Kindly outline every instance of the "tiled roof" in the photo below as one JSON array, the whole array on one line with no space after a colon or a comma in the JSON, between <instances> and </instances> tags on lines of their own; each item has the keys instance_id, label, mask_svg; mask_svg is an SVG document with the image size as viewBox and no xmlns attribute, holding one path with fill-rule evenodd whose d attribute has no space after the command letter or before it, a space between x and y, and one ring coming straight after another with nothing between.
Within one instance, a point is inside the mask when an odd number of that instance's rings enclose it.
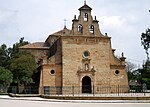
<instances>
[{"instance_id":1,"label":"tiled roof","mask_svg":"<svg viewBox=\"0 0 150 107\"><path fill-rule=\"evenodd\" d=\"M42 42L37 42L29 44L19 47L21 49L30 49L28 48L33 49L35 48L36 50L37 48L42 49L48 49L49 47L44 44L46 43Z\"/></svg>"},{"instance_id":2,"label":"tiled roof","mask_svg":"<svg viewBox=\"0 0 150 107\"><path fill-rule=\"evenodd\" d=\"M65 28L61 30L50 35L65 35L70 33L70 30L65 27L63 27Z\"/></svg>"},{"instance_id":3,"label":"tiled roof","mask_svg":"<svg viewBox=\"0 0 150 107\"><path fill-rule=\"evenodd\" d=\"M51 36L65 36L70 34L71 30L70 30L65 27L63 29L54 33L50 35L49 36L46 40L45 42L47 42Z\"/></svg>"},{"instance_id":4,"label":"tiled roof","mask_svg":"<svg viewBox=\"0 0 150 107\"><path fill-rule=\"evenodd\" d=\"M90 8L86 3L85 5L79 8L79 10L92 10L91 6Z\"/></svg>"}]
</instances>

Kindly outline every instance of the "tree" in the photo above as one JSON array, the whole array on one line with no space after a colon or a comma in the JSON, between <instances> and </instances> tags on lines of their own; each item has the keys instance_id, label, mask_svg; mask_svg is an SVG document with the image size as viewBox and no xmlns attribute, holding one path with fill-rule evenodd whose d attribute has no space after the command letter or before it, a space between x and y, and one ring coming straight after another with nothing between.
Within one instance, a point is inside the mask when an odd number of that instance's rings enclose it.
<instances>
[{"instance_id":1,"label":"tree","mask_svg":"<svg viewBox=\"0 0 150 107\"><path fill-rule=\"evenodd\" d=\"M4 67L4 69L6 68L10 70L12 73L14 75L12 80L13 80L13 84L10 85L17 85L15 84L14 83L17 83L19 87L20 84L28 84L33 82L33 78L32 80L34 70L36 69L36 64L34 56L31 53L27 52L20 52L19 49L20 46L23 46L29 43L28 41L24 41L24 37L23 37L18 41L20 42L15 43L12 48L6 48L8 47L4 44L0 46L0 66ZM0 76L1 83L3 78L1 77Z\"/></svg>"},{"instance_id":2,"label":"tree","mask_svg":"<svg viewBox=\"0 0 150 107\"><path fill-rule=\"evenodd\" d=\"M13 48L7 48L6 44L2 44L0 47L0 66L4 67L5 68L9 69L10 61L10 60L14 55L15 57L15 53L16 55L19 51L19 47L25 45L29 43L28 41L24 41L24 37L23 37L19 40L19 44L18 42L13 45Z\"/></svg>"},{"instance_id":3,"label":"tree","mask_svg":"<svg viewBox=\"0 0 150 107\"><path fill-rule=\"evenodd\" d=\"M143 70L145 71L142 72L142 76L148 78L150 78L150 61L148 59L143 66Z\"/></svg>"},{"instance_id":4,"label":"tree","mask_svg":"<svg viewBox=\"0 0 150 107\"><path fill-rule=\"evenodd\" d=\"M13 80L13 75L10 70L6 69L5 68L0 66L0 86L4 87L6 92L7 92L7 89L12 82Z\"/></svg>"},{"instance_id":5,"label":"tree","mask_svg":"<svg viewBox=\"0 0 150 107\"><path fill-rule=\"evenodd\" d=\"M36 67L35 59L33 55L30 53L26 51L20 52L19 51L19 47L21 46L23 46L30 43L28 41L24 41L24 37L23 37L21 38L20 38L19 42L16 43L12 46L14 47L10 49L11 53L10 68L14 76L13 81L15 83L22 84L22 83L26 84L27 83L31 83L33 81L31 77L32 77L33 72Z\"/></svg>"},{"instance_id":6,"label":"tree","mask_svg":"<svg viewBox=\"0 0 150 107\"><path fill-rule=\"evenodd\" d=\"M150 89L150 61L148 59L143 66L143 69L141 71L142 79L142 83L146 83L149 89Z\"/></svg>"},{"instance_id":7,"label":"tree","mask_svg":"<svg viewBox=\"0 0 150 107\"><path fill-rule=\"evenodd\" d=\"M20 51L22 52L19 52L16 54L15 55L11 60L10 68L14 76L13 80L15 84L16 83L21 84L25 84L32 83L33 81L32 77L33 73L34 72L36 68L36 64L34 56L29 52L25 51Z\"/></svg>"},{"instance_id":8,"label":"tree","mask_svg":"<svg viewBox=\"0 0 150 107\"><path fill-rule=\"evenodd\" d=\"M0 66L7 68L9 67L9 63L11 50L10 48L6 48L8 47L4 44L0 46Z\"/></svg>"},{"instance_id":9,"label":"tree","mask_svg":"<svg viewBox=\"0 0 150 107\"><path fill-rule=\"evenodd\" d=\"M143 46L145 50L147 55L147 59L149 60L149 54L148 50L150 47L150 28L148 28L145 33L142 33L141 38L141 43Z\"/></svg>"},{"instance_id":10,"label":"tree","mask_svg":"<svg viewBox=\"0 0 150 107\"><path fill-rule=\"evenodd\" d=\"M136 66L136 65L128 61L126 63L126 68L128 75L128 77L129 81L134 79L133 71L135 70Z\"/></svg>"},{"instance_id":11,"label":"tree","mask_svg":"<svg viewBox=\"0 0 150 107\"><path fill-rule=\"evenodd\" d=\"M23 46L27 44L29 44L29 42L28 41L24 41L24 37L20 38L19 43L18 42L14 44L13 43L13 48L9 51L11 51L11 57L15 56L15 53L16 55L19 51L19 47Z\"/></svg>"},{"instance_id":12,"label":"tree","mask_svg":"<svg viewBox=\"0 0 150 107\"><path fill-rule=\"evenodd\" d=\"M143 68L139 69L133 71L132 76L133 79L136 80L141 84L145 83L146 84L148 89L150 89L150 61L148 60L144 63Z\"/></svg>"}]
</instances>

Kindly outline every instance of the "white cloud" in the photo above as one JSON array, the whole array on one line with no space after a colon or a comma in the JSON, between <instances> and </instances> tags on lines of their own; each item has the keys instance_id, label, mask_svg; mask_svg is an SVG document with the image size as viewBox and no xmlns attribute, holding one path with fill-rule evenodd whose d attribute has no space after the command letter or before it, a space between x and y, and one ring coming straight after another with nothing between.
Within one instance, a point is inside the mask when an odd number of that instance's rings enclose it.
<instances>
[{"instance_id":1,"label":"white cloud","mask_svg":"<svg viewBox=\"0 0 150 107\"><path fill-rule=\"evenodd\" d=\"M115 28L119 27L123 24L124 20L120 17L122 16L109 16L111 17L107 16L103 16L99 18L100 22L103 26L106 26L110 28L111 26L111 28Z\"/></svg>"}]
</instances>

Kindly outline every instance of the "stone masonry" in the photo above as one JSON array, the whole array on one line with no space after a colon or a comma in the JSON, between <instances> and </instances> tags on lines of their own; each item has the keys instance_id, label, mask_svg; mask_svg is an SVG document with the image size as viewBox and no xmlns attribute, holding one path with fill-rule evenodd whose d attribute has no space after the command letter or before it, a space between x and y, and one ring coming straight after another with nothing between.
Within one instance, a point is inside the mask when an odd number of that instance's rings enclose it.
<instances>
[{"instance_id":1,"label":"stone masonry","mask_svg":"<svg viewBox=\"0 0 150 107\"><path fill-rule=\"evenodd\" d=\"M44 87L49 89L50 94L68 94L70 88L64 88L67 87L73 87L74 93L82 94L83 93L106 93L106 90L99 87L105 86L109 87L109 92L107 89L107 92L112 93L116 92L115 86L125 87L119 90L123 92L128 92L129 89L127 73L125 67L125 58L122 52L121 58L117 58L114 54L115 50L111 46L111 37L107 36L107 32L104 36L100 31L98 21L95 15L94 19L91 14L92 8L85 3L79 10L79 15L77 18L75 14L73 21L72 22L72 29L70 30L65 27L61 30L57 32L52 34L47 38L45 42L41 43L37 42L20 47L20 50L25 50L29 51L34 55L39 66L40 78L39 89L39 93L42 94L44 93Z\"/></svg>"}]
</instances>

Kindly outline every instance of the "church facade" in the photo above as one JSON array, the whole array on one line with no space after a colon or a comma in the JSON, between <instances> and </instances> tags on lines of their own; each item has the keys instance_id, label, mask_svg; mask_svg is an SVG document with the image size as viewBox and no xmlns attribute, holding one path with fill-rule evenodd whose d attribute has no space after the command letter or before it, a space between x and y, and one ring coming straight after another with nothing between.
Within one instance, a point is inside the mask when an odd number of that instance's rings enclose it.
<instances>
[{"instance_id":1,"label":"church facade","mask_svg":"<svg viewBox=\"0 0 150 107\"><path fill-rule=\"evenodd\" d=\"M95 15L94 19L91 14L92 8L85 3L79 10L79 17L74 16L74 18L72 21L72 29L70 30L65 27L61 30L57 32L52 34L47 38L45 42L38 42L30 44L20 47L20 50L26 50L31 52L35 57L38 64L38 69L40 73L39 90L40 95L46 92L44 91L48 89L50 94L69 94L69 91L73 89L74 93L80 93L78 94L87 93L106 93L106 91L110 93L114 93L116 92L115 86L124 87L116 91L128 92L129 89L127 73L125 67L125 58L122 52L121 58L117 58L114 54L115 50L111 46L111 38L106 33L103 35L100 30L98 22ZM106 90L100 87L110 87ZM69 87L71 88L64 88Z\"/></svg>"}]
</instances>

